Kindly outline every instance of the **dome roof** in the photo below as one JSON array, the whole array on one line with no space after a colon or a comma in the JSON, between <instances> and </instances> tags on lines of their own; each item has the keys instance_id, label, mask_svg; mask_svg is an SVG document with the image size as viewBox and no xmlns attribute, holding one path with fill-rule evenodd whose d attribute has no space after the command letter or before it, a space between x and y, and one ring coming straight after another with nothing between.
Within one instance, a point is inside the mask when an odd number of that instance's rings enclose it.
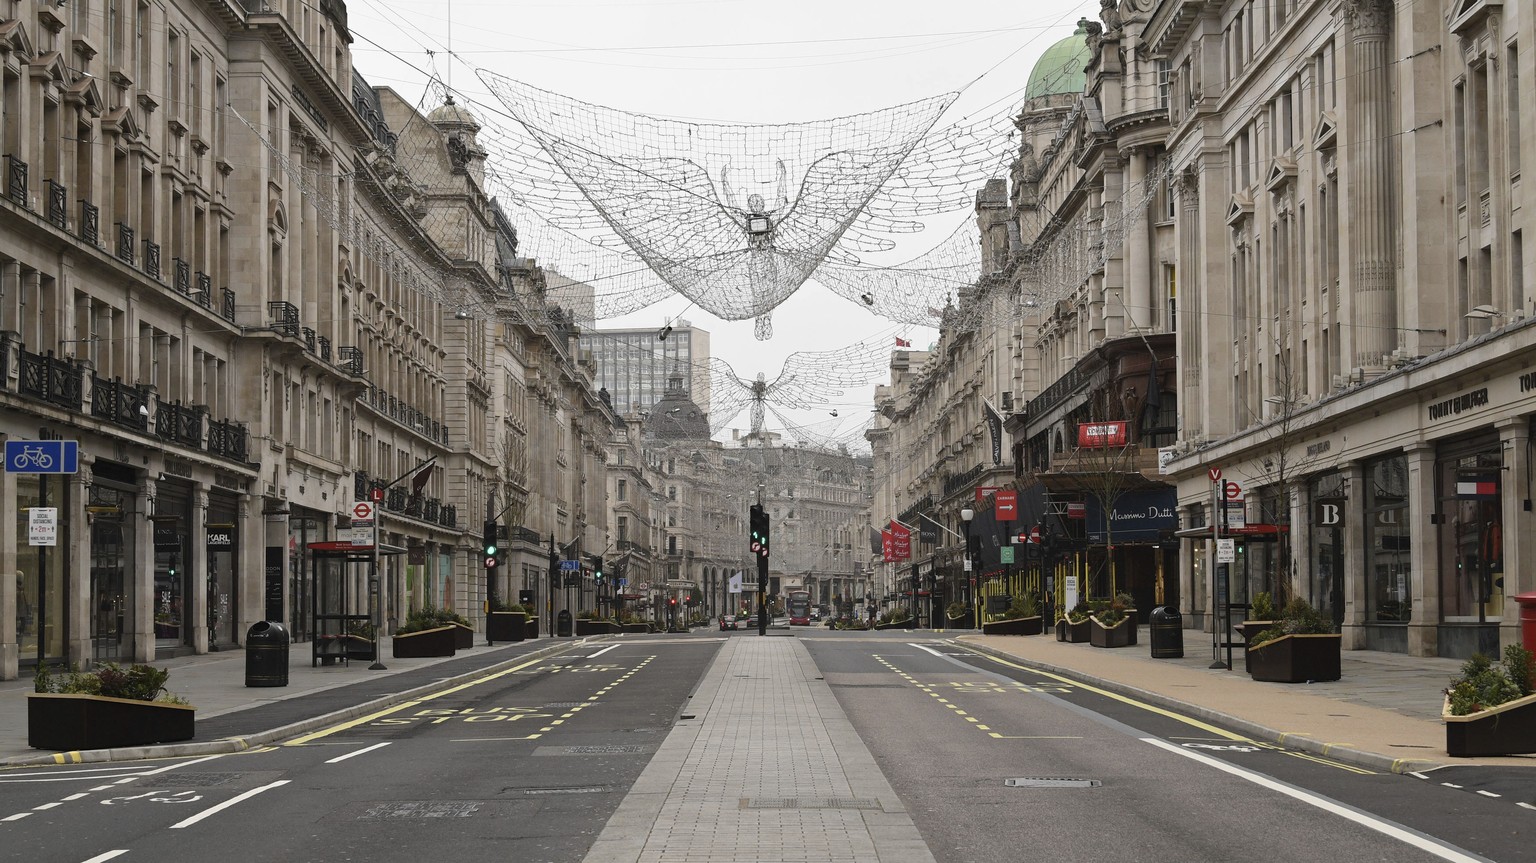
<instances>
[{"instance_id":1,"label":"dome roof","mask_svg":"<svg viewBox=\"0 0 1536 863\"><path fill-rule=\"evenodd\" d=\"M683 380L679 372L674 372L669 378L666 393L651 408L649 417L645 422L644 435L652 440L671 441L681 440L700 441L709 440L711 433L708 417L688 396L683 387Z\"/></svg>"},{"instance_id":2,"label":"dome roof","mask_svg":"<svg viewBox=\"0 0 1536 863\"><path fill-rule=\"evenodd\" d=\"M456 103L450 98L446 103L434 110L428 115L428 121L436 125L459 125L477 129L482 128L471 112Z\"/></svg>"},{"instance_id":3,"label":"dome roof","mask_svg":"<svg viewBox=\"0 0 1536 863\"><path fill-rule=\"evenodd\" d=\"M1083 18L1072 35L1056 43L1045 51L1032 70L1027 84L1025 98L1031 99L1060 94L1075 94L1083 92L1086 82L1085 68L1093 57L1085 39L1087 32Z\"/></svg>"}]
</instances>

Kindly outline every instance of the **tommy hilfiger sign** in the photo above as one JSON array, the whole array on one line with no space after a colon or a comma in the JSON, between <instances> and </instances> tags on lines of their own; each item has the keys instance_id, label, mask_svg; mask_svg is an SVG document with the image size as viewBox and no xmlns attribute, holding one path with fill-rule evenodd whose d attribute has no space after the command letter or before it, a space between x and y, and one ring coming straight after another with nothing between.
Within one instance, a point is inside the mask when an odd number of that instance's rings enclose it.
<instances>
[{"instance_id":1,"label":"tommy hilfiger sign","mask_svg":"<svg viewBox=\"0 0 1536 863\"><path fill-rule=\"evenodd\" d=\"M1431 421L1435 421L1488 405L1490 400L1487 387L1477 389L1428 405L1428 416Z\"/></svg>"}]
</instances>

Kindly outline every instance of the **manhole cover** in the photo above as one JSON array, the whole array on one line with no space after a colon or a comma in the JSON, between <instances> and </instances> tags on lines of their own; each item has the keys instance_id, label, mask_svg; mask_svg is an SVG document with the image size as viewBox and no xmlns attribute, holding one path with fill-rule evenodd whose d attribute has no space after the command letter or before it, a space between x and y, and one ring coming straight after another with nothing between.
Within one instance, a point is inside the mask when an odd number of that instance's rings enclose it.
<instances>
[{"instance_id":1,"label":"manhole cover","mask_svg":"<svg viewBox=\"0 0 1536 863\"><path fill-rule=\"evenodd\" d=\"M612 745L589 745L555 746L540 747L534 751L533 755L551 755L555 756L572 755L647 754L655 748L648 745L636 745L614 744Z\"/></svg>"},{"instance_id":2,"label":"manhole cover","mask_svg":"<svg viewBox=\"0 0 1536 863\"><path fill-rule=\"evenodd\" d=\"M793 798L741 798L741 808L748 809L881 809L878 800L871 798L808 797L797 797Z\"/></svg>"},{"instance_id":3,"label":"manhole cover","mask_svg":"<svg viewBox=\"0 0 1536 863\"><path fill-rule=\"evenodd\" d=\"M477 802L408 801L371 804L360 818L371 819L420 819L465 818L474 815L484 804Z\"/></svg>"},{"instance_id":4,"label":"manhole cover","mask_svg":"<svg viewBox=\"0 0 1536 863\"><path fill-rule=\"evenodd\" d=\"M1098 780L1067 778L1009 778L1003 783L1008 787L1065 788L1099 787L1102 783Z\"/></svg>"},{"instance_id":5,"label":"manhole cover","mask_svg":"<svg viewBox=\"0 0 1536 863\"><path fill-rule=\"evenodd\" d=\"M171 773L163 774L157 777L156 783L170 787L208 787L221 785L241 777L240 773L213 773Z\"/></svg>"},{"instance_id":6,"label":"manhole cover","mask_svg":"<svg viewBox=\"0 0 1536 863\"><path fill-rule=\"evenodd\" d=\"M612 790L611 786L602 785L598 786L562 787L522 789L525 795L551 795L597 793L605 793Z\"/></svg>"}]
</instances>

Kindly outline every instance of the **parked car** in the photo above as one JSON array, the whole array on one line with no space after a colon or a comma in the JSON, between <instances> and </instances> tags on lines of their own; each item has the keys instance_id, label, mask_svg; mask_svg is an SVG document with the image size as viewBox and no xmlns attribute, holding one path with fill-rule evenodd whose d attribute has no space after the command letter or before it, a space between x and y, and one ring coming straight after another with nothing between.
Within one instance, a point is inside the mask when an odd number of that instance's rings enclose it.
<instances>
[{"instance_id":1,"label":"parked car","mask_svg":"<svg viewBox=\"0 0 1536 863\"><path fill-rule=\"evenodd\" d=\"M719 627L720 631L727 631L739 629L739 620L737 616L726 614L722 614L719 618Z\"/></svg>"}]
</instances>

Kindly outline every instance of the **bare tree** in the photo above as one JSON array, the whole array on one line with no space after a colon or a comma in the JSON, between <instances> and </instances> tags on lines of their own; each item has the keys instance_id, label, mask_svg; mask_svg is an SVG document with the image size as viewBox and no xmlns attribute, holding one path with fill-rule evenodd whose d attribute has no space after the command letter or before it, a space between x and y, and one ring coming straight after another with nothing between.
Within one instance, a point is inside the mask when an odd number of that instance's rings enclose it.
<instances>
[{"instance_id":1,"label":"bare tree","mask_svg":"<svg viewBox=\"0 0 1536 863\"><path fill-rule=\"evenodd\" d=\"M1080 425L1078 430L1079 444L1070 458L1062 460L1062 473L1070 477L1076 488L1096 500L1104 519L1104 563L1108 577L1107 597L1113 597L1118 590L1113 551L1114 546L1112 513L1117 502L1128 491L1145 483L1137 467L1137 458L1140 448L1133 443L1126 419L1108 419L1110 413L1120 414L1119 410L1106 404L1107 399L1096 398L1088 407L1088 420Z\"/></svg>"}]
</instances>

